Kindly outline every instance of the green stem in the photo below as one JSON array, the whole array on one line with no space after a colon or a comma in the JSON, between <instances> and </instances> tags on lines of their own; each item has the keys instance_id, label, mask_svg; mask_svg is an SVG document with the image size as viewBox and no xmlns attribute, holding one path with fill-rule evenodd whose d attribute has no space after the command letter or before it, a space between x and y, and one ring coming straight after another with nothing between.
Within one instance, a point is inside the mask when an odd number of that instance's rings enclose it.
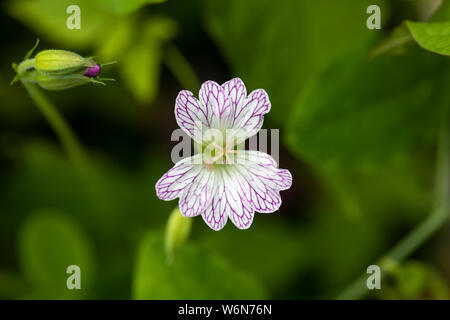
<instances>
[{"instance_id":1,"label":"green stem","mask_svg":"<svg viewBox=\"0 0 450 320\"><path fill-rule=\"evenodd\" d=\"M85 162L86 157L84 152L74 133L72 131L64 119L57 110L57 109L51 102L36 86L25 81L22 81L23 84L34 103L44 116L59 139L63 147L72 161L78 165Z\"/></svg>"},{"instance_id":2,"label":"green stem","mask_svg":"<svg viewBox=\"0 0 450 320\"><path fill-rule=\"evenodd\" d=\"M437 159L435 189L436 198L434 208L428 218L424 220L421 224L397 244L383 257L376 263L381 267L383 277L386 273L390 273L396 266L418 248L445 223L450 217L449 192L450 194L450 154L449 131L449 126L445 123L441 134ZM345 290L338 296L338 299L357 299L362 297L369 292L366 286L367 274L363 274Z\"/></svg>"},{"instance_id":3,"label":"green stem","mask_svg":"<svg viewBox=\"0 0 450 320\"><path fill-rule=\"evenodd\" d=\"M164 60L167 66L178 81L182 87L193 92L198 91L200 87L200 83L194 71L189 63L178 49L174 45L169 45L166 50L165 56Z\"/></svg>"}]
</instances>

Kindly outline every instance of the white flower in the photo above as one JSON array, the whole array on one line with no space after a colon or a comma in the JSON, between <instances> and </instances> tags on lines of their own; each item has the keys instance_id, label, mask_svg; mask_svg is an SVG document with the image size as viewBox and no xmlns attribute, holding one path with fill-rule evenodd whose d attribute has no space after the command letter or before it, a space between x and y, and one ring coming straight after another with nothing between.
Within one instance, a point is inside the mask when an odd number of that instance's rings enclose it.
<instances>
[{"instance_id":1,"label":"white flower","mask_svg":"<svg viewBox=\"0 0 450 320\"><path fill-rule=\"evenodd\" d=\"M219 230L225 226L228 216L239 229L248 229L252 223L255 211L263 213L270 213L278 210L281 204L280 190L289 189L292 183L292 177L288 170L279 169L275 160L269 155L263 152L246 150L241 149L243 141L258 132L263 122L263 115L269 112L271 106L267 93L262 89L253 90L247 97L246 87L241 79L235 78L225 83L221 86L211 80L202 84L198 101L190 91L182 90L177 97L175 107L175 114L178 125L201 146L198 154L180 161L156 183L156 193L161 200L172 200L179 197L179 206L181 214L186 217L201 216L212 229ZM222 134L226 137L225 144L222 140Z\"/></svg>"}]
</instances>

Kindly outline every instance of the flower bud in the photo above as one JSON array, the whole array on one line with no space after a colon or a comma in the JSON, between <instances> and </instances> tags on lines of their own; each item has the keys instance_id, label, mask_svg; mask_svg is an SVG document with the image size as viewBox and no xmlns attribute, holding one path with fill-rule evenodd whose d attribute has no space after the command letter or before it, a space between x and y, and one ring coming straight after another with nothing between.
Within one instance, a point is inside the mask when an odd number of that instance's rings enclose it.
<instances>
[{"instance_id":1,"label":"flower bud","mask_svg":"<svg viewBox=\"0 0 450 320\"><path fill-rule=\"evenodd\" d=\"M192 220L182 216L178 207L172 211L169 217L166 227L165 240L165 246L167 257L169 262L172 260L174 255L177 250L187 239L191 230Z\"/></svg>"},{"instance_id":2,"label":"flower bud","mask_svg":"<svg viewBox=\"0 0 450 320\"><path fill-rule=\"evenodd\" d=\"M35 46L27 53L24 60L19 64L13 64L13 67L17 74L11 83L18 81L24 81L37 84L44 89L49 90L61 90L70 88L89 83L106 85L103 81L112 81L115 79L100 78L98 76L103 66L115 63L111 62L102 64L98 64L91 58L85 58L76 53L64 50L45 50L38 53L34 58L30 58L39 41L37 41Z\"/></svg>"},{"instance_id":3,"label":"flower bud","mask_svg":"<svg viewBox=\"0 0 450 320\"><path fill-rule=\"evenodd\" d=\"M45 50L38 53L35 57L35 67L38 71L51 74L66 74L76 72L84 71L89 68L95 67L97 65L94 60L89 58L85 58L73 52L62 50Z\"/></svg>"}]
</instances>

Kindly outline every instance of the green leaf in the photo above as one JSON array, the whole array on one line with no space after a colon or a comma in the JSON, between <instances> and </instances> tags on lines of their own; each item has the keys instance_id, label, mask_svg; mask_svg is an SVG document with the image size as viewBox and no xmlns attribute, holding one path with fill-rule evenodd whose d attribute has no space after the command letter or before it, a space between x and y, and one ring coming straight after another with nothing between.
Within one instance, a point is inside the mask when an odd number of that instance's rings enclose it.
<instances>
[{"instance_id":1,"label":"green leaf","mask_svg":"<svg viewBox=\"0 0 450 320\"><path fill-rule=\"evenodd\" d=\"M161 3L167 0L93 0L102 5L104 9L105 9L115 14L120 15L126 15L131 13L136 10L137 10L145 5L150 4L156 4Z\"/></svg>"},{"instance_id":2,"label":"green leaf","mask_svg":"<svg viewBox=\"0 0 450 320\"><path fill-rule=\"evenodd\" d=\"M85 297L92 285L95 267L93 250L86 236L77 224L67 216L59 212L51 210L39 210L26 219L19 233L19 256L21 268L26 278L36 290L45 292L48 298ZM67 279L70 275L66 273L67 267L71 265L78 265L81 270L81 290L68 290L66 283Z\"/></svg>"},{"instance_id":3,"label":"green leaf","mask_svg":"<svg viewBox=\"0 0 450 320\"><path fill-rule=\"evenodd\" d=\"M142 104L147 104L152 102L155 98L157 94L159 86L159 80L162 57L162 47L175 33L175 24L171 19L160 17L153 17L147 21L141 29L141 36L127 51L123 57L120 64L123 80L135 98Z\"/></svg>"},{"instance_id":4,"label":"green leaf","mask_svg":"<svg viewBox=\"0 0 450 320\"><path fill-rule=\"evenodd\" d=\"M430 23L407 21L407 25L412 35L418 44L423 48L432 52L437 53L443 55L450 55L450 21L444 22L436 22Z\"/></svg>"},{"instance_id":5,"label":"green leaf","mask_svg":"<svg viewBox=\"0 0 450 320\"><path fill-rule=\"evenodd\" d=\"M67 19L70 15L66 13L67 7L75 3L71 0L16 0L14 1L9 1L7 9L9 14L30 28L44 39L49 39L59 43L67 48L73 48L80 49L88 46L97 38L100 31L109 17L95 8L89 0L79 0L75 2L81 8L81 29L75 29L71 30L66 27L66 23Z\"/></svg>"},{"instance_id":6,"label":"green leaf","mask_svg":"<svg viewBox=\"0 0 450 320\"><path fill-rule=\"evenodd\" d=\"M337 1L319 0L309 1L287 0L280 4L272 0L237 0L223 1L216 0L207 2L206 16L209 30L213 37L218 43L231 65L233 74L242 78L247 85L248 90L263 88L267 91L272 103L270 118L275 120L280 124L285 124L286 112L291 109L299 92L308 81L312 75L338 56L359 49L377 38L380 33L366 28L366 8L372 4L381 5L382 19L388 19L390 13L388 1L358 0L343 0Z\"/></svg>"},{"instance_id":7,"label":"green leaf","mask_svg":"<svg viewBox=\"0 0 450 320\"><path fill-rule=\"evenodd\" d=\"M185 245L177 254L172 263L168 263L164 248L164 240L162 235L151 232L142 241L138 254L136 267L133 279L133 298L138 299L256 299L265 299L265 290L254 276L235 267L222 257L200 248L190 243Z\"/></svg>"},{"instance_id":8,"label":"green leaf","mask_svg":"<svg viewBox=\"0 0 450 320\"><path fill-rule=\"evenodd\" d=\"M136 37L137 29L136 30L138 21L133 18L127 18L121 19L117 18L117 22L114 29L113 27L109 32L105 34L102 41L97 43L97 50L98 56L102 58L105 61L109 61L113 60L118 59L123 55L132 44Z\"/></svg>"},{"instance_id":9,"label":"green leaf","mask_svg":"<svg viewBox=\"0 0 450 320\"><path fill-rule=\"evenodd\" d=\"M147 40L146 42L139 42L130 47L120 64L121 69L120 70L123 82L128 88L136 100L142 104L150 103L155 99L159 86L160 64L162 53L159 44L151 40Z\"/></svg>"},{"instance_id":10,"label":"green leaf","mask_svg":"<svg viewBox=\"0 0 450 320\"><path fill-rule=\"evenodd\" d=\"M435 141L436 131L440 118L448 100L448 91L445 87L448 76L448 69L444 60L420 50L416 50L407 55L399 57L382 57L369 61L364 58L365 54L354 55L339 60L323 71L304 93L296 103L296 108L290 117L288 129L288 142L292 150L299 156L313 163L335 165L376 164L408 153Z\"/></svg>"}]
</instances>

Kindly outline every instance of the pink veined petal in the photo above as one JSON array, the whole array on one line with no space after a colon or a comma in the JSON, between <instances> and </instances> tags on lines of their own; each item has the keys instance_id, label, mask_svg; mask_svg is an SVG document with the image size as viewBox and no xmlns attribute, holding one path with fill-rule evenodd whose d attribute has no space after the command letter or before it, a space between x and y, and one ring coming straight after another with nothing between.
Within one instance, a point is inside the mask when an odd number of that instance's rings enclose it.
<instances>
[{"instance_id":1,"label":"pink veined petal","mask_svg":"<svg viewBox=\"0 0 450 320\"><path fill-rule=\"evenodd\" d=\"M173 167L160 178L156 184L156 192L159 199L168 201L176 198L180 196L181 192L188 186L189 186L196 177L201 171L202 166L195 163L200 155L195 155L195 156L183 159L176 163L174 167Z\"/></svg>"},{"instance_id":2,"label":"pink veined petal","mask_svg":"<svg viewBox=\"0 0 450 320\"><path fill-rule=\"evenodd\" d=\"M262 127L263 121L263 116L270 111L271 105L269 98L265 90L261 89L258 89L251 92L245 101L240 106L240 108L237 108L234 114L233 128L241 128L247 131L247 137L254 135Z\"/></svg>"},{"instance_id":3,"label":"pink veined petal","mask_svg":"<svg viewBox=\"0 0 450 320\"><path fill-rule=\"evenodd\" d=\"M265 153L257 151L244 151L239 153L235 168L241 173L248 185L248 189L245 193L247 199L254 209L259 212L268 213L278 210L282 202L279 191L290 188L292 181L292 177L289 171L284 169L278 169L275 160L269 155Z\"/></svg>"},{"instance_id":4,"label":"pink veined petal","mask_svg":"<svg viewBox=\"0 0 450 320\"><path fill-rule=\"evenodd\" d=\"M221 188L216 193L209 205L206 209L201 215L203 219L208 225L211 228L216 231L221 230L225 225L227 221L228 217L227 209L223 197L223 193Z\"/></svg>"},{"instance_id":5,"label":"pink veined petal","mask_svg":"<svg viewBox=\"0 0 450 320\"><path fill-rule=\"evenodd\" d=\"M179 126L192 138L196 141L201 143L201 138L202 126L209 128L210 124L208 118L210 111L199 101L193 96L192 92L185 90L181 90L176 98L175 109L175 114L176 120Z\"/></svg>"},{"instance_id":6,"label":"pink veined petal","mask_svg":"<svg viewBox=\"0 0 450 320\"><path fill-rule=\"evenodd\" d=\"M233 185L233 188L229 187L228 189L231 189L229 193L228 199L232 198L238 200L234 202L229 201L230 207L229 217L234 224L240 229L248 229L251 225L253 221L255 210L251 204L247 199L246 194L247 196L250 190L248 183L241 173L237 170L235 166L228 166L227 171L229 172L227 178L224 178L225 183L230 186Z\"/></svg>"},{"instance_id":7,"label":"pink veined petal","mask_svg":"<svg viewBox=\"0 0 450 320\"><path fill-rule=\"evenodd\" d=\"M233 112L233 116L236 112L236 110L241 110L245 101L247 97L247 93L246 86L240 78L234 78L222 84L222 88L224 91L225 96L227 96L230 100Z\"/></svg>"},{"instance_id":8,"label":"pink veined petal","mask_svg":"<svg viewBox=\"0 0 450 320\"><path fill-rule=\"evenodd\" d=\"M248 196L249 196L248 200L256 211L263 213L271 213L277 211L281 205L281 197L278 190L273 189L266 185L264 180L248 171L245 175L246 181L248 182L249 188Z\"/></svg>"},{"instance_id":9,"label":"pink veined petal","mask_svg":"<svg viewBox=\"0 0 450 320\"><path fill-rule=\"evenodd\" d=\"M207 81L202 84L199 93L199 97L200 103L206 107L207 111L207 118L211 128L215 128L218 129L224 126L229 120L232 115L231 103L223 88L214 81Z\"/></svg>"},{"instance_id":10,"label":"pink veined petal","mask_svg":"<svg viewBox=\"0 0 450 320\"><path fill-rule=\"evenodd\" d=\"M243 190L246 184L242 177L238 172L234 171L234 166L229 166L225 165L219 168L216 168L217 188L216 192L210 204L202 215L203 218L208 225L216 231L222 229L226 223L228 216L236 226L241 229L245 229L249 228L253 220L254 210L243 194Z\"/></svg>"},{"instance_id":11,"label":"pink veined petal","mask_svg":"<svg viewBox=\"0 0 450 320\"><path fill-rule=\"evenodd\" d=\"M224 194L224 189L223 178L221 172L216 171L216 180L217 188L212 200L209 204L205 211L201 214L203 219L207 224L211 228L216 231L221 230L225 225L227 221L228 217L228 209L225 195Z\"/></svg>"},{"instance_id":12,"label":"pink veined petal","mask_svg":"<svg viewBox=\"0 0 450 320\"><path fill-rule=\"evenodd\" d=\"M244 151L244 155L242 158L238 158L237 162L243 161L247 166L248 171L252 174L259 177L263 180L266 185L275 190L285 190L290 188L292 184L292 178L291 174L288 170L284 169L279 169L276 162L269 154L262 152L254 150Z\"/></svg>"},{"instance_id":13,"label":"pink veined petal","mask_svg":"<svg viewBox=\"0 0 450 320\"><path fill-rule=\"evenodd\" d=\"M216 191L215 174L215 170L211 170L204 167L200 165L202 168L200 172L191 183L190 185L185 188L180 196L179 206L181 214L186 217L191 217L196 216L200 214L204 211L211 201Z\"/></svg>"}]
</instances>

